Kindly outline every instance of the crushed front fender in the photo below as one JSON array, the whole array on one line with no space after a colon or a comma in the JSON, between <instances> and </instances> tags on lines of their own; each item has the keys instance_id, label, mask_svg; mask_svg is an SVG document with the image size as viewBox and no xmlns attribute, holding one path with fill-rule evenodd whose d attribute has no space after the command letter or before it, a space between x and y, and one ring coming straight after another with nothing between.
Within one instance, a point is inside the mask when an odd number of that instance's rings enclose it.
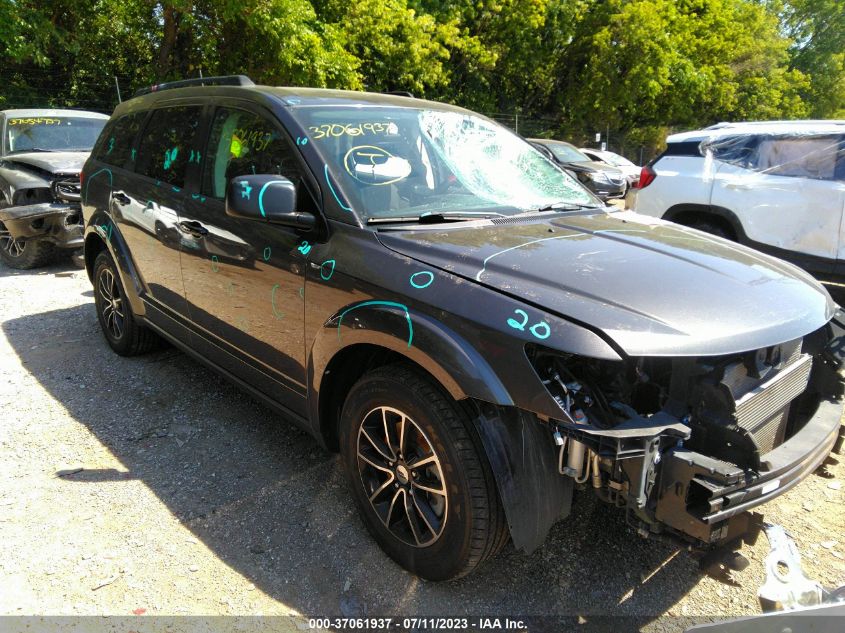
<instances>
[{"instance_id":1,"label":"crushed front fender","mask_svg":"<svg viewBox=\"0 0 845 633\"><path fill-rule=\"evenodd\" d=\"M51 242L62 248L80 248L83 244L83 238L81 222L81 210L78 204L66 203L41 203L37 204L17 206L0 209L0 220L13 239L20 240L39 239Z\"/></svg>"}]
</instances>

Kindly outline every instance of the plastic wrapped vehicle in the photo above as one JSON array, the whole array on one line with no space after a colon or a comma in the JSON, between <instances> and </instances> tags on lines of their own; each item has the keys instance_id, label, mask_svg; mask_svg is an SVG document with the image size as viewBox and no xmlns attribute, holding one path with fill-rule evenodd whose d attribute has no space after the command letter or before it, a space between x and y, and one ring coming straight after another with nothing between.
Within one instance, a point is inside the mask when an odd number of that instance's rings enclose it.
<instances>
[{"instance_id":1,"label":"plastic wrapped vehicle","mask_svg":"<svg viewBox=\"0 0 845 633\"><path fill-rule=\"evenodd\" d=\"M108 116L94 112L48 109L0 111L0 258L8 266L20 269L34 268L46 264L60 250L80 250L83 243L81 222L79 173Z\"/></svg>"},{"instance_id":2,"label":"plastic wrapped vehicle","mask_svg":"<svg viewBox=\"0 0 845 633\"><path fill-rule=\"evenodd\" d=\"M720 124L705 129L668 136L666 150L642 170L639 187L630 192L627 201L628 207L640 213L680 223L735 241L795 263L825 282L841 283L845 276L845 241L842 230L845 211L845 121L787 121Z\"/></svg>"}]
</instances>

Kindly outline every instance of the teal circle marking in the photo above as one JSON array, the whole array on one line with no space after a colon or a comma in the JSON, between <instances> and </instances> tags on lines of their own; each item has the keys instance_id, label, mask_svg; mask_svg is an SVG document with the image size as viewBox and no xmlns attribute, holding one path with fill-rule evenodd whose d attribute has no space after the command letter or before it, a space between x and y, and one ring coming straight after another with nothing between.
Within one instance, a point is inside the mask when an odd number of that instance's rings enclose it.
<instances>
[{"instance_id":1,"label":"teal circle marking","mask_svg":"<svg viewBox=\"0 0 845 633\"><path fill-rule=\"evenodd\" d=\"M330 259L323 262L320 267L320 275L323 280L328 281L332 276L335 270L336 262L334 259ZM327 265L330 265L330 268L326 274L326 270Z\"/></svg>"},{"instance_id":2,"label":"teal circle marking","mask_svg":"<svg viewBox=\"0 0 845 633\"><path fill-rule=\"evenodd\" d=\"M268 246L264 248L263 255L262 255L265 262L269 260L271 256L271 248L272 247Z\"/></svg>"},{"instance_id":3,"label":"teal circle marking","mask_svg":"<svg viewBox=\"0 0 845 633\"><path fill-rule=\"evenodd\" d=\"M411 286L417 289L422 289L426 288L432 284L434 280L434 276L432 272L428 271L418 271L410 276L409 281ZM419 276L427 276L428 280L421 283L414 280Z\"/></svg>"}]
</instances>

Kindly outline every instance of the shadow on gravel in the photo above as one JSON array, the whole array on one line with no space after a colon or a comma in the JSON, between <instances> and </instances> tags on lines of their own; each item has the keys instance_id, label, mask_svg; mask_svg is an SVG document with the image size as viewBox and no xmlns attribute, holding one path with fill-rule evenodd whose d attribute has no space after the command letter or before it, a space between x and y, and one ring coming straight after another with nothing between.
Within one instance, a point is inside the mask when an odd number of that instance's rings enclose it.
<instances>
[{"instance_id":1,"label":"shadow on gravel","mask_svg":"<svg viewBox=\"0 0 845 633\"><path fill-rule=\"evenodd\" d=\"M119 459L126 471L59 471L68 488L138 478L156 494L172 513L224 562L268 594L307 616L441 615L558 616L534 620L533 630L564 631L579 614L608 631L635 630L662 615L692 588L701 577L695 561L668 543L642 540L625 525L623 514L583 494L577 498L571 517L555 526L543 548L526 557L510 547L469 577L452 583L428 584L404 572L378 549L359 521L347 493L338 458L320 449L316 442L183 354L171 349L127 360L112 353L101 336L92 303L6 321L2 330L30 373L82 424ZM653 624L661 630L683 630L675 620ZM33 332L61 333L51 339L33 338ZM626 616L625 620L602 620L594 615Z\"/></svg>"}]
</instances>

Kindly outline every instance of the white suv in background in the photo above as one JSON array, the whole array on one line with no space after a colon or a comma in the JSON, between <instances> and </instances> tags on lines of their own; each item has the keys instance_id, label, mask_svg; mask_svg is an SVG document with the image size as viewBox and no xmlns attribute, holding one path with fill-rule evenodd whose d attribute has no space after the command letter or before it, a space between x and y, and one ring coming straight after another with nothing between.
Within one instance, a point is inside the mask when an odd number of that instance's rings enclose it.
<instances>
[{"instance_id":1,"label":"white suv in background","mask_svg":"<svg viewBox=\"0 0 845 633\"><path fill-rule=\"evenodd\" d=\"M642 170L638 188L629 192L626 205L636 212L673 221L745 244L795 263L822 279L829 281L845 275L845 240L842 235L845 210L845 121L779 121L772 122L723 123L701 130L672 135L667 138L667 149Z\"/></svg>"}]
</instances>

